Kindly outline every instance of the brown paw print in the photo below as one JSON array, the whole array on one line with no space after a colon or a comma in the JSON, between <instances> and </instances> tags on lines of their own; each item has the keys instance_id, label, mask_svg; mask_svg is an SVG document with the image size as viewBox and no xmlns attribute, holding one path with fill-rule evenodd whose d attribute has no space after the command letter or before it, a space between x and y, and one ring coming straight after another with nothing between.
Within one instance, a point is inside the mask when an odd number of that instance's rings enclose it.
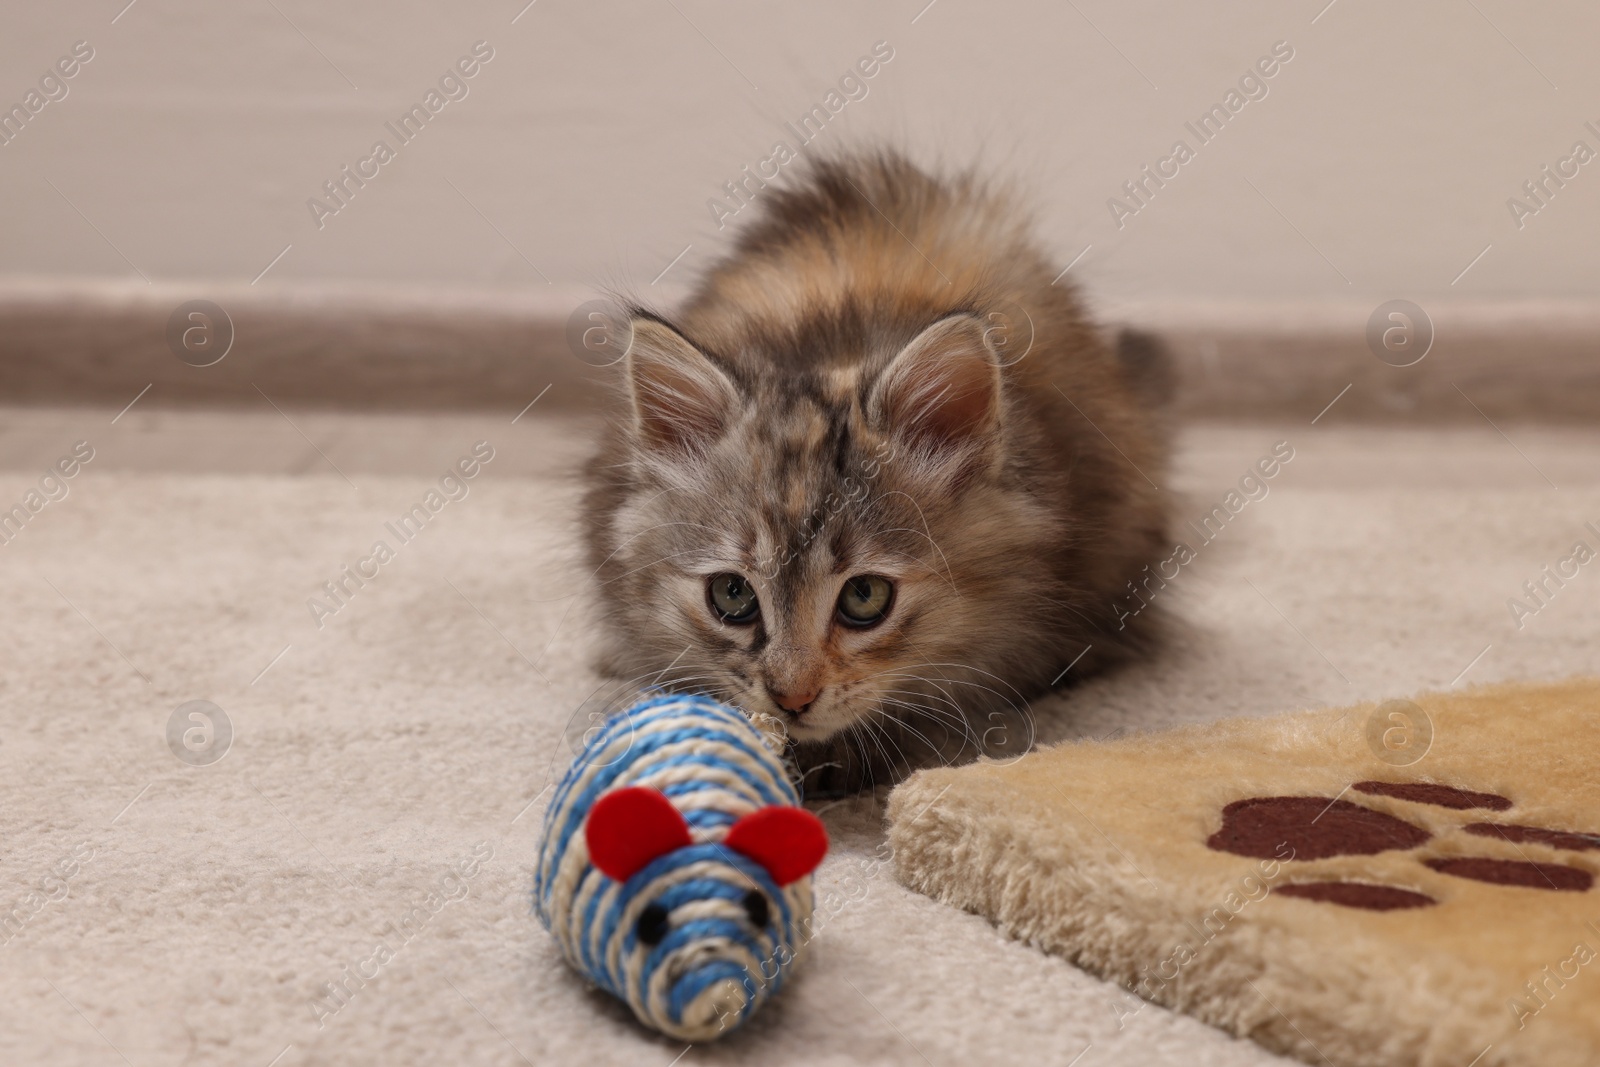
<instances>
[{"instance_id":1,"label":"brown paw print","mask_svg":"<svg viewBox=\"0 0 1600 1067\"><path fill-rule=\"evenodd\" d=\"M1210 849L1255 858L1281 858L1284 846L1292 847L1294 861L1415 849L1434 837L1427 829L1397 817L1339 798L1292 796L1248 797L1224 806L1222 826L1206 840ZM1562 891L1588 891L1595 879L1587 870L1560 864L1504 860L1486 857L1423 858L1424 865L1446 875L1492 884ZM1378 911L1431 906L1439 902L1427 894L1385 885L1348 881L1298 882L1274 888L1274 894ZM1512 800L1497 794L1470 791L1436 783L1362 781L1349 787L1355 792L1455 810L1509 811ZM1600 835L1508 823L1474 822L1461 828L1466 834L1501 839L1515 844L1534 843L1571 851L1600 850Z\"/></svg>"}]
</instances>

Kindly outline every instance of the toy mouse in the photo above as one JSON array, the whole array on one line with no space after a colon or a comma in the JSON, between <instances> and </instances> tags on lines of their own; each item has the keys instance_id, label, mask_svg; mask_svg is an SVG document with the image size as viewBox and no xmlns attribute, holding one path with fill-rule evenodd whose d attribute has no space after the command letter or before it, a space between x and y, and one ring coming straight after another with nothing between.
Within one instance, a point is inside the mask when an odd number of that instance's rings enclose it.
<instances>
[{"instance_id":1,"label":"toy mouse","mask_svg":"<svg viewBox=\"0 0 1600 1067\"><path fill-rule=\"evenodd\" d=\"M701 696L675 695L648 698L600 727L558 786L543 821L534 891L535 910L574 967L630 1006L641 1023L683 1041L709 1041L738 1026L779 989L809 933L813 904L812 873L828 849L827 833L817 817L798 806L798 795L765 738L741 712Z\"/></svg>"}]
</instances>

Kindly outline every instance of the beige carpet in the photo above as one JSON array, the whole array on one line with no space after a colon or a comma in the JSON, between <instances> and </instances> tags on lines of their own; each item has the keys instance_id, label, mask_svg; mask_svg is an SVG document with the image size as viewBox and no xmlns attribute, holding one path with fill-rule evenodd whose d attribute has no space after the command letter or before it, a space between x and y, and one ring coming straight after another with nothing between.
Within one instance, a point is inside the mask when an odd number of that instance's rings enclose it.
<instances>
[{"instance_id":1,"label":"beige carpet","mask_svg":"<svg viewBox=\"0 0 1600 1067\"><path fill-rule=\"evenodd\" d=\"M587 427L515 414L429 418L256 411L176 416L153 409L154 395L112 424L116 410L0 411L0 510L9 509L80 439L96 454L1 552L0 688L0 1063L165 1064L671 1064L685 1048L641 1032L617 1005L580 987L530 913L529 872L543 796L567 721L591 691L571 549L572 469ZM1272 712L1502 678L1552 678L1593 668L1600 622L1600 573L1589 568L1516 631L1505 601L1600 519L1600 435L1528 427L1368 430L1339 425L1336 411L1318 423L1189 430L1175 481L1198 517L1279 439L1292 441L1297 457L1165 591L1184 621L1176 647L1151 667L1096 681L1038 708L1049 739ZM869 797L823 811L837 846L818 874L823 924L806 971L748 1030L718 1046L688 1050L679 1064L1027 1063L1232 1065L1286 1062L1153 1004L1135 1012L1115 988L897 885L881 857L882 803ZM368 550L478 439L492 442L496 457L319 630L305 601ZM189 700L215 701L235 728L230 752L207 767L181 761L167 745L168 719Z\"/></svg>"}]
</instances>

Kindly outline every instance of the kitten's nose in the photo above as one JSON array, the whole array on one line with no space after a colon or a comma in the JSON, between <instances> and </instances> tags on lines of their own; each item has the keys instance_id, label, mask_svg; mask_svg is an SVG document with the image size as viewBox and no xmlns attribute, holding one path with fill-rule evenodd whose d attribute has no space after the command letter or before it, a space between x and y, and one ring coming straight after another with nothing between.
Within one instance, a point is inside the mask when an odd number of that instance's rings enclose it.
<instances>
[{"instance_id":1,"label":"kitten's nose","mask_svg":"<svg viewBox=\"0 0 1600 1067\"><path fill-rule=\"evenodd\" d=\"M796 691L785 693L780 692L769 685L768 690L771 697L780 707L798 716L802 714L818 697L820 690L814 689L807 691Z\"/></svg>"}]
</instances>

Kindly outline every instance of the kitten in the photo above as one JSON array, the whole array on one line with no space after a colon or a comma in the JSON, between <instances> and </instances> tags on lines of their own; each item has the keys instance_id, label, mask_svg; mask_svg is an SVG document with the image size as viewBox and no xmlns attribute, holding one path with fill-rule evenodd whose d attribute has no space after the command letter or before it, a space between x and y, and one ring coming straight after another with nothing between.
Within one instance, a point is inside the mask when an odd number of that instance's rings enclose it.
<instances>
[{"instance_id":1,"label":"kitten","mask_svg":"<svg viewBox=\"0 0 1600 1067\"><path fill-rule=\"evenodd\" d=\"M621 416L589 467L583 519L608 642L602 668L646 682L701 691L784 724L803 767L827 767L833 785L856 788L929 762L1021 749L1030 742L1025 702L1059 681L1120 657L1140 644L1149 612L1126 628L1113 604L1165 546L1167 499L1156 486L1167 452L1158 410L1164 363L1152 340L1134 337L1120 356L1102 339L1005 198L969 177L938 181L892 153L819 162L794 186L764 189L760 214L672 320L632 308Z\"/></svg>"}]
</instances>

